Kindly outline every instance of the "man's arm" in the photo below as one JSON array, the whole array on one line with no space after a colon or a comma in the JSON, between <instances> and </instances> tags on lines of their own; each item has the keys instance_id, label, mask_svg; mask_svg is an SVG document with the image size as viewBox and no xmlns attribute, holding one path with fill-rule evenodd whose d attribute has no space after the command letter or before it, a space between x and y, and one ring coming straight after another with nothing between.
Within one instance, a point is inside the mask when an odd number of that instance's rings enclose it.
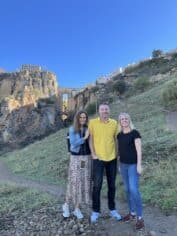
<instances>
[{"instance_id":1,"label":"man's arm","mask_svg":"<svg viewBox=\"0 0 177 236\"><path fill-rule=\"evenodd\" d=\"M115 137L115 152L117 158L118 156L118 144L117 137Z\"/></svg>"},{"instance_id":2,"label":"man's arm","mask_svg":"<svg viewBox=\"0 0 177 236\"><path fill-rule=\"evenodd\" d=\"M97 155L96 157L93 141L93 136L90 132L89 143L89 145L91 152L92 159L98 159Z\"/></svg>"}]
</instances>

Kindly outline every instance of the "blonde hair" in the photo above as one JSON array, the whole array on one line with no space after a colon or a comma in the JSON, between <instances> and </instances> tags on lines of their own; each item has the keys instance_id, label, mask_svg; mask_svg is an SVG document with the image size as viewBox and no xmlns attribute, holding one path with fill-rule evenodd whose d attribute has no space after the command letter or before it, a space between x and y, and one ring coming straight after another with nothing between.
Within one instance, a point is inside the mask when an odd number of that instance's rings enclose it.
<instances>
[{"instance_id":1,"label":"blonde hair","mask_svg":"<svg viewBox=\"0 0 177 236\"><path fill-rule=\"evenodd\" d=\"M131 130L135 128L132 122L130 115L127 113L123 113L125 112L121 113L120 112L118 119L120 124L120 122L122 117L128 118L129 122L129 126ZM122 130L121 124L120 126L121 130Z\"/></svg>"}]
</instances>

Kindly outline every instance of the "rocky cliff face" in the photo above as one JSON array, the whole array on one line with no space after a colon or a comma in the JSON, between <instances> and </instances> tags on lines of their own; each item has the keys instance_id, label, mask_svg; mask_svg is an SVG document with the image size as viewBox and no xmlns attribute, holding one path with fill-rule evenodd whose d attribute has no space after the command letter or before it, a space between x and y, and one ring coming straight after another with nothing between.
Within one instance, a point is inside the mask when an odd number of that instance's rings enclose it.
<instances>
[{"instance_id":1,"label":"rocky cliff face","mask_svg":"<svg viewBox=\"0 0 177 236\"><path fill-rule=\"evenodd\" d=\"M28 144L30 142L60 128L62 125L58 103L59 105L58 96L58 87L56 77L53 73L47 72L37 72L29 73L27 70L22 72L14 73L4 73L0 74L0 149L9 148L16 148L22 145Z\"/></svg>"},{"instance_id":2,"label":"rocky cliff face","mask_svg":"<svg viewBox=\"0 0 177 236\"><path fill-rule=\"evenodd\" d=\"M1 100L10 96L19 101L21 105L25 105L33 103L39 98L43 98L48 97L55 95L57 95L57 89L58 85L57 84L56 77L53 73L47 72L35 72L31 73L27 71L22 71L24 72L12 73L1 73L0 76L0 100Z\"/></svg>"}]
</instances>

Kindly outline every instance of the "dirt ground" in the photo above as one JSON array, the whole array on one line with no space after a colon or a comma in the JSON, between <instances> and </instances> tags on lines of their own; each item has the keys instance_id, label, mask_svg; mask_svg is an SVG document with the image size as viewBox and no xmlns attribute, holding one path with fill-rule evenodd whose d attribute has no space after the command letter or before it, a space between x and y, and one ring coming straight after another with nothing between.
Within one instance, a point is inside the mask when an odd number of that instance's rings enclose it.
<instances>
[{"instance_id":1,"label":"dirt ground","mask_svg":"<svg viewBox=\"0 0 177 236\"><path fill-rule=\"evenodd\" d=\"M166 114L166 121L169 128L173 131L177 131L177 112L169 112L167 113Z\"/></svg>"},{"instance_id":2,"label":"dirt ground","mask_svg":"<svg viewBox=\"0 0 177 236\"><path fill-rule=\"evenodd\" d=\"M85 218L87 229L82 233L71 231L65 232L66 235L79 235L112 236L160 236L166 235L171 236L177 236L177 214L165 214L159 209L144 204L144 210L145 230L138 232L134 231L134 226L135 222L128 223L120 222L110 218L108 214L107 202L107 198L102 198L102 207L101 216L97 224L93 225L89 225L89 219L90 211L85 212ZM6 182L15 183L19 186L30 188L35 188L43 192L47 192L50 194L55 196L60 199L64 199L65 191L57 186L53 185L49 185L44 183L26 180L23 178L13 175L2 161L0 161L0 181L4 183ZM60 220L60 224L56 225L56 229L60 232L60 228L64 223L67 228L66 222L62 219L61 212L61 206L60 204L55 212L56 217L52 220L50 215L51 222L58 217L58 223ZM125 202L116 202L117 208L121 215L127 214L127 206ZM15 233L11 234L11 227L5 234L0 229L0 235L24 235ZM44 235L60 235L64 234L64 233L54 233L48 229L50 233ZM30 228L30 235L42 235L40 233L36 234L33 232L33 228ZM39 221L36 221L36 224L39 224ZM74 221L71 217L70 221ZM23 225L22 223L18 224L18 228L20 224ZM40 222L41 226L42 228L42 222ZM37 218L36 216L33 217Z\"/></svg>"}]
</instances>

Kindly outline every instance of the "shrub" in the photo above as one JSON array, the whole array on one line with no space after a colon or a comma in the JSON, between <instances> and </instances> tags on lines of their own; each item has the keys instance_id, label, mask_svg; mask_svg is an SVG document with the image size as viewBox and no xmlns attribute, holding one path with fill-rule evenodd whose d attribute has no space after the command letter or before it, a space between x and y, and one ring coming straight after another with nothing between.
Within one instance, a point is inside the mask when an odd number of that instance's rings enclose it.
<instances>
[{"instance_id":1,"label":"shrub","mask_svg":"<svg viewBox=\"0 0 177 236\"><path fill-rule=\"evenodd\" d=\"M150 84L151 84L148 78L146 77L142 77L138 79L134 82L134 87L135 89L140 91L143 92L148 88L149 88Z\"/></svg>"},{"instance_id":2,"label":"shrub","mask_svg":"<svg viewBox=\"0 0 177 236\"><path fill-rule=\"evenodd\" d=\"M92 115L96 113L97 106L96 102L92 102L94 103L90 103L86 108L86 112L89 114L87 115Z\"/></svg>"},{"instance_id":3,"label":"shrub","mask_svg":"<svg viewBox=\"0 0 177 236\"><path fill-rule=\"evenodd\" d=\"M68 112L67 117L67 121L69 124L72 123L74 118L75 112L76 111L72 110Z\"/></svg>"},{"instance_id":4,"label":"shrub","mask_svg":"<svg viewBox=\"0 0 177 236\"><path fill-rule=\"evenodd\" d=\"M98 101L98 105L99 104L105 103L108 104L112 103L114 99L113 98L110 94L104 94L104 96L100 97Z\"/></svg>"},{"instance_id":5,"label":"shrub","mask_svg":"<svg viewBox=\"0 0 177 236\"><path fill-rule=\"evenodd\" d=\"M154 49L152 52L152 56L153 58L157 58L163 55L163 51L159 49Z\"/></svg>"},{"instance_id":6,"label":"shrub","mask_svg":"<svg viewBox=\"0 0 177 236\"><path fill-rule=\"evenodd\" d=\"M113 91L114 91L121 95L122 94L126 91L126 84L125 80L120 80L116 82L113 86Z\"/></svg>"},{"instance_id":7,"label":"shrub","mask_svg":"<svg viewBox=\"0 0 177 236\"><path fill-rule=\"evenodd\" d=\"M176 77L173 81L167 82L165 87L162 92L162 101L164 106L167 107L177 107L177 79Z\"/></svg>"}]
</instances>

